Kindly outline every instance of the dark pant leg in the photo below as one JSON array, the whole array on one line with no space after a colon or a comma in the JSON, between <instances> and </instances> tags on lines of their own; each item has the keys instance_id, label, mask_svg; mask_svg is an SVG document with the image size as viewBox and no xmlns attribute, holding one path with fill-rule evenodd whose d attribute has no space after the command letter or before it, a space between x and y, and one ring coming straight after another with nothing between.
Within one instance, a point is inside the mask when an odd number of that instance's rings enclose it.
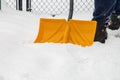
<instances>
[{"instance_id":1,"label":"dark pant leg","mask_svg":"<svg viewBox=\"0 0 120 80\"><path fill-rule=\"evenodd\" d=\"M120 0L117 0L117 3L114 11L115 13L115 15L120 15Z\"/></svg>"},{"instance_id":2,"label":"dark pant leg","mask_svg":"<svg viewBox=\"0 0 120 80\"><path fill-rule=\"evenodd\" d=\"M107 18L112 12L114 10L117 3L117 0L94 0L95 2L94 1L95 5L95 7L94 5L95 9L93 15L93 20L95 20L100 23L105 23L107 20ZM120 8L120 5L119 6Z\"/></svg>"}]
</instances>

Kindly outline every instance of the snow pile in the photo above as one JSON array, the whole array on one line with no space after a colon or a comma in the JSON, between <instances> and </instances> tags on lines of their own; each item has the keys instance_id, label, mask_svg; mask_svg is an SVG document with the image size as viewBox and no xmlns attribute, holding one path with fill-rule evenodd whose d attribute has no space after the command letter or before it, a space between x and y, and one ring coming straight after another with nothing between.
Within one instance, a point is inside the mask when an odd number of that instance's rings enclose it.
<instances>
[{"instance_id":1,"label":"snow pile","mask_svg":"<svg viewBox=\"0 0 120 80\"><path fill-rule=\"evenodd\" d=\"M88 47L82 47L77 45L69 44L62 44L46 43L34 44L33 42L36 38L39 26L39 20L40 16L25 12L16 12L12 11L12 13L7 13L3 11L1 12L0 13L0 80L120 80L120 49L120 29L116 31L112 31L108 29L108 38L105 44L102 44L98 42L95 42L92 46ZM51 17L49 16L41 16L44 17Z\"/></svg>"}]
</instances>

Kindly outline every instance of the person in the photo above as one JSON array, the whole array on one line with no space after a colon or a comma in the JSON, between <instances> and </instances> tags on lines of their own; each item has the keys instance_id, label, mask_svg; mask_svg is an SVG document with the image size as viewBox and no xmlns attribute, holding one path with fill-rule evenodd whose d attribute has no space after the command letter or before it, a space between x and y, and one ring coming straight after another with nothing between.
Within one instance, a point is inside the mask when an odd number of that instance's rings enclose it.
<instances>
[{"instance_id":1,"label":"person","mask_svg":"<svg viewBox=\"0 0 120 80\"><path fill-rule=\"evenodd\" d=\"M94 41L99 41L97 42L105 43L105 41L107 38L107 33L106 29L107 27L112 30L115 30L119 28L120 26L120 0L94 0L94 9L95 7L93 14L93 19L91 20L96 20L97 22L97 26L95 36Z\"/></svg>"}]
</instances>

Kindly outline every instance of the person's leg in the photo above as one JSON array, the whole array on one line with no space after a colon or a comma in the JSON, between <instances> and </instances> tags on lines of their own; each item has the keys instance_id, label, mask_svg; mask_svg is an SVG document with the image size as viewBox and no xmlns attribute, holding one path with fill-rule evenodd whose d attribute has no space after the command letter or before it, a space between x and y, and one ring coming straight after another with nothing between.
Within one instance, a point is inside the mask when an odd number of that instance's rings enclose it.
<instances>
[{"instance_id":1,"label":"person's leg","mask_svg":"<svg viewBox=\"0 0 120 80\"><path fill-rule=\"evenodd\" d=\"M120 0L117 0L117 3L115 8L116 14L116 15L120 15Z\"/></svg>"},{"instance_id":2,"label":"person's leg","mask_svg":"<svg viewBox=\"0 0 120 80\"><path fill-rule=\"evenodd\" d=\"M100 23L105 23L108 19L108 17L112 12L114 10L116 6L117 0L94 0L95 6L94 7L95 9L93 15L93 20L95 20Z\"/></svg>"},{"instance_id":3,"label":"person's leg","mask_svg":"<svg viewBox=\"0 0 120 80\"><path fill-rule=\"evenodd\" d=\"M120 25L120 0L117 0L116 6L111 16L110 17L111 21L110 22L109 29L114 30L115 30L119 29Z\"/></svg>"},{"instance_id":4,"label":"person's leg","mask_svg":"<svg viewBox=\"0 0 120 80\"><path fill-rule=\"evenodd\" d=\"M102 43L105 43L105 39L107 39L107 38L106 23L108 19L108 17L112 12L114 9L117 2L117 0L95 0L95 9L93 15L93 19L91 20L96 20L97 22L97 27L94 41L98 41Z\"/></svg>"}]
</instances>

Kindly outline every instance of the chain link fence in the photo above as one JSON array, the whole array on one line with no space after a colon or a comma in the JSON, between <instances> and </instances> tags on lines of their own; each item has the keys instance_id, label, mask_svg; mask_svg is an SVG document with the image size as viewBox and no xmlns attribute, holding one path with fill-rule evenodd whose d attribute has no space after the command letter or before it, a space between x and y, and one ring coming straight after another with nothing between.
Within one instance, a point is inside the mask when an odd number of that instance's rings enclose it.
<instances>
[{"instance_id":1,"label":"chain link fence","mask_svg":"<svg viewBox=\"0 0 120 80\"><path fill-rule=\"evenodd\" d=\"M16 9L17 5L16 7L16 0L5 0L8 6L14 9Z\"/></svg>"},{"instance_id":2,"label":"chain link fence","mask_svg":"<svg viewBox=\"0 0 120 80\"><path fill-rule=\"evenodd\" d=\"M63 14L64 13L68 14L69 12L69 6L70 0L32 0L31 3L31 8L32 10L31 11L36 13L36 12L40 14L46 14L44 13L55 15Z\"/></svg>"},{"instance_id":3,"label":"chain link fence","mask_svg":"<svg viewBox=\"0 0 120 80\"><path fill-rule=\"evenodd\" d=\"M63 14L68 14L69 12L69 10L70 0L24 0L22 1L27 1L26 4L26 10L29 11L34 12L32 13L43 14L58 15ZM90 12L91 13L93 11L94 7L93 2L94 4L94 0L74 0L74 13L86 12ZM6 0L7 3L9 7L14 8L12 9L17 9L17 5L16 5L18 0ZM19 0L21 1L23 0Z\"/></svg>"},{"instance_id":4,"label":"chain link fence","mask_svg":"<svg viewBox=\"0 0 120 80\"><path fill-rule=\"evenodd\" d=\"M84 12L92 12L94 9L94 0L74 0L74 11L75 13Z\"/></svg>"},{"instance_id":5,"label":"chain link fence","mask_svg":"<svg viewBox=\"0 0 120 80\"><path fill-rule=\"evenodd\" d=\"M42 14L42 13L45 14L43 13L52 14L57 14L55 15L59 14L62 14L67 13L65 14L69 13L69 8L70 0L32 0L31 3L31 10L32 12ZM74 0L74 13L85 12L92 12L94 8L94 4L93 6L94 0Z\"/></svg>"}]
</instances>

